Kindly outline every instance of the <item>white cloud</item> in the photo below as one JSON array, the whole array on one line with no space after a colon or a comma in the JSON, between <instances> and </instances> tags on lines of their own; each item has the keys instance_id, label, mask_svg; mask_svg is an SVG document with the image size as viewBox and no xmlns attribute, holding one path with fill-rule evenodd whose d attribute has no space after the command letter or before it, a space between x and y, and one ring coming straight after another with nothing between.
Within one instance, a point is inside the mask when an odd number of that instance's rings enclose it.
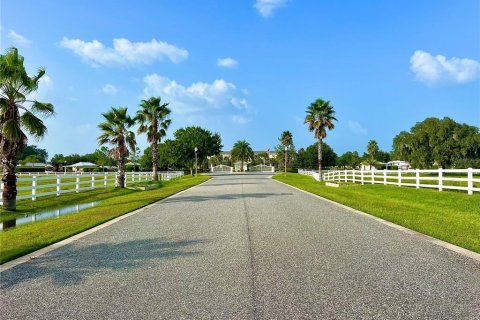
<instances>
[{"instance_id":1,"label":"white cloud","mask_svg":"<svg viewBox=\"0 0 480 320\"><path fill-rule=\"evenodd\" d=\"M459 58L453 57L448 60L445 56L439 55L434 56L427 52L419 50L416 50L410 59L410 68L415 74L416 79L429 85L454 83L452 84L460 84L476 80L480 75L480 64L478 61L466 58Z\"/></svg>"},{"instance_id":2,"label":"white cloud","mask_svg":"<svg viewBox=\"0 0 480 320\"><path fill-rule=\"evenodd\" d=\"M217 66L223 67L226 68L234 68L238 66L238 61L235 60L235 59L228 57L226 58L221 58L217 59Z\"/></svg>"},{"instance_id":3,"label":"white cloud","mask_svg":"<svg viewBox=\"0 0 480 320\"><path fill-rule=\"evenodd\" d=\"M21 45L25 46L30 44L31 42L30 40L23 36L24 35L19 34L13 30L10 30L7 36L10 38L15 45Z\"/></svg>"},{"instance_id":4,"label":"white cloud","mask_svg":"<svg viewBox=\"0 0 480 320\"><path fill-rule=\"evenodd\" d=\"M159 75L155 73L145 76L143 79L145 85L142 98L159 95L166 101L169 101L173 112L184 115L210 109L215 112L222 108L229 107L236 107L248 104L234 84L221 79L215 80L211 83L201 82L195 82L188 86L183 85L178 83L174 80Z\"/></svg>"},{"instance_id":5,"label":"white cloud","mask_svg":"<svg viewBox=\"0 0 480 320\"><path fill-rule=\"evenodd\" d=\"M118 88L111 84L107 84L102 88L102 92L109 95L114 95L118 92Z\"/></svg>"},{"instance_id":6,"label":"white cloud","mask_svg":"<svg viewBox=\"0 0 480 320\"><path fill-rule=\"evenodd\" d=\"M174 63L178 63L188 58L188 51L165 42L153 39L149 42L132 42L126 38L113 39L113 48L107 47L102 43L96 40L88 42L78 39L71 39L64 37L59 44L63 47L72 50L75 54L79 56L86 62L95 66L104 65L108 66L117 65L127 65L150 64L156 61L161 61L168 59Z\"/></svg>"},{"instance_id":7,"label":"white cloud","mask_svg":"<svg viewBox=\"0 0 480 320\"><path fill-rule=\"evenodd\" d=\"M286 3L287 0L256 0L254 6L263 17L268 17L272 15L274 10L282 6Z\"/></svg>"},{"instance_id":8,"label":"white cloud","mask_svg":"<svg viewBox=\"0 0 480 320\"><path fill-rule=\"evenodd\" d=\"M360 125L358 122L353 121L349 120L348 122L348 126L352 132L353 131L356 134L364 135L368 133L368 130Z\"/></svg>"},{"instance_id":9,"label":"white cloud","mask_svg":"<svg viewBox=\"0 0 480 320\"><path fill-rule=\"evenodd\" d=\"M233 115L231 119L233 123L239 124L242 125L247 123L251 120L248 118L243 116L237 115Z\"/></svg>"}]
</instances>

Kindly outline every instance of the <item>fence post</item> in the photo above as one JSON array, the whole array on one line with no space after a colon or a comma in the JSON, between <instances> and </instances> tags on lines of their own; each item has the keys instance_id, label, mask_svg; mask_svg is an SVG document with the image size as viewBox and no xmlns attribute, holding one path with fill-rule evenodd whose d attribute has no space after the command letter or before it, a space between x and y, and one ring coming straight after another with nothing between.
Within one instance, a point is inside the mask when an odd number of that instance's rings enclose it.
<instances>
[{"instance_id":1,"label":"fence post","mask_svg":"<svg viewBox=\"0 0 480 320\"><path fill-rule=\"evenodd\" d=\"M104 173L104 188L108 187L107 186L107 175L108 174Z\"/></svg>"},{"instance_id":2,"label":"fence post","mask_svg":"<svg viewBox=\"0 0 480 320\"><path fill-rule=\"evenodd\" d=\"M60 195L61 181L60 175L57 175L56 184L57 196L59 196Z\"/></svg>"},{"instance_id":3,"label":"fence post","mask_svg":"<svg viewBox=\"0 0 480 320\"><path fill-rule=\"evenodd\" d=\"M438 171L438 189L439 191L443 191L443 168L439 168Z\"/></svg>"},{"instance_id":4,"label":"fence post","mask_svg":"<svg viewBox=\"0 0 480 320\"><path fill-rule=\"evenodd\" d=\"M402 179L401 175L402 177L401 171L402 170L398 169L398 186L400 187L402 183L402 180L401 177Z\"/></svg>"},{"instance_id":5,"label":"fence post","mask_svg":"<svg viewBox=\"0 0 480 320\"><path fill-rule=\"evenodd\" d=\"M33 176L32 179L32 201L35 201L36 199L36 187L37 185L36 176Z\"/></svg>"},{"instance_id":6,"label":"fence post","mask_svg":"<svg viewBox=\"0 0 480 320\"><path fill-rule=\"evenodd\" d=\"M364 170L362 169L360 170L361 174L361 184L364 185Z\"/></svg>"},{"instance_id":7,"label":"fence post","mask_svg":"<svg viewBox=\"0 0 480 320\"><path fill-rule=\"evenodd\" d=\"M118 175L119 174L115 174L115 187L118 187L119 186Z\"/></svg>"},{"instance_id":8,"label":"fence post","mask_svg":"<svg viewBox=\"0 0 480 320\"><path fill-rule=\"evenodd\" d=\"M79 190L80 176L79 174L76 174L76 191L78 194Z\"/></svg>"},{"instance_id":9,"label":"fence post","mask_svg":"<svg viewBox=\"0 0 480 320\"><path fill-rule=\"evenodd\" d=\"M374 171L376 170L371 170L371 183L374 184L375 180L374 182L374 178L375 172Z\"/></svg>"},{"instance_id":10,"label":"fence post","mask_svg":"<svg viewBox=\"0 0 480 320\"><path fill-rule=\"evenodd\" d=\"M91 181L92 180L91 184L91 188L94 189L95 189L95 175L92 175Z\"/></svg>"},{"instance_id":11,"label":"fence post","mask_svg":"<svg viewBox=\"0 0 480 320\"><path fill-rule=\"evenodd\" d=\"M473 170L472 168L468 168L468 195L472 195L473 193Z\"/></svg>"},{"instance_id":12,"label":"fence post","mask_svg":"<svg viewBox=\"0 0 480 320\"><path fill-rule=\"evenodd\" d=\"M345 175L345 181L346 183L348 179L347 178L347 170L344 171Z\"/></svg>"},{"instance_id":13,"label":"fence post","mask_svg":"<svg viewBox=\"0 0 480 320\"><path fill-rule=\"evenodd\" d=\"M420 187L420 174L419 169L416 169L416 188L419 189Z\"/></svg>"},{"instance_id":14,"label":"fence post","mask_svg":"<svg viewBox=\"0 0 480 320\"><path fill-rule=\"evenodd\" d=\"M354 184L356 181L356 177L355 176L356 174L355 169L352 169L352 180Z\"/></svg>"},{"instance_id":15,"label":"fence post","mask_svg":"<svg viewBox=\"0 0 480 320\"><path fill-rule=\"evenodd\" d=\"M383 175L384 185L387 185L387 172L385 168L383 171Z\"/></svg>"}]
</instances>

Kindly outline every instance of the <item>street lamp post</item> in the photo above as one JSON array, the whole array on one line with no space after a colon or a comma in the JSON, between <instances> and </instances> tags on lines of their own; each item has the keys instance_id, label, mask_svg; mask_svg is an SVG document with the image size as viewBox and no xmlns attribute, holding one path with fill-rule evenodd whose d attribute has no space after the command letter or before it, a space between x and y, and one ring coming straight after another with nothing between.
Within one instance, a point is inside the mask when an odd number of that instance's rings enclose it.
<instances>
[{"instance_id":1,"label":"street lamp post","mask_svg":"<svg viewBox=\"0 0 480 320\"><path fill-rule=\"evenodd\" d=\"M198 166L197 163L197 153L198 149L196 146L194 150L195 150L195 175L196 177L198 172L197 171Z\"/></svg>"},{"instance_id":2,"label":"street lamp post","mask_svg":"<svg viewBox=\"0 0 480 320\"><path fill-rule=\"evenodd\" d=\"M289 147L285 146L285 177L287 173L287 157L288 155L287 154L288 148Z\"/></svg>"}]
</instances>

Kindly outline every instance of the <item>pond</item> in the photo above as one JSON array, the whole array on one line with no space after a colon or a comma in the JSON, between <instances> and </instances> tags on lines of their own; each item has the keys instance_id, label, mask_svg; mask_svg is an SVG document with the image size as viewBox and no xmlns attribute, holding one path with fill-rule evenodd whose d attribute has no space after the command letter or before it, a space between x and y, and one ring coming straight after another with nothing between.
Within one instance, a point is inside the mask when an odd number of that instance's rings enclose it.
<instances>
[{"instance_id":1,"label":"pond","mask_svg":"<svg viewBox=\"0 0 480 320\"><path fill-rule=\"evenodd\" d=\"M0 231L8 230L17 226L51 218L57 218L64 215L72 213L77 213L80 211L97 206L102 202L100 201L93 202L73 205L51 210L29 214L17 217L15 219L7 220L0 222Z\"/></svg>"}]
</instances>

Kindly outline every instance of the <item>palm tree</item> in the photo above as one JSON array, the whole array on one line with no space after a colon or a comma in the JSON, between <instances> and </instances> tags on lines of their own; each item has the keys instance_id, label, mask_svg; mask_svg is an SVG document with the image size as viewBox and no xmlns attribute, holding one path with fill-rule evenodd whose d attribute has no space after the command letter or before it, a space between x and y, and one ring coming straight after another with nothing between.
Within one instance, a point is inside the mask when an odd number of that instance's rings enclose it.
<instances>
[{"instance_id":1,"label":"palm tree","mask_svg":"<svg viewBox=\"0 0 480 320\"><path fill-rule=\"evenodd\" d=\"M309 131L314 132L314 136L318 139L318 154L319 176L321 182L322 180L322 154L323 140L327 135L327 129L330 130L334 129L334 121L336 121L334 108L330 105L330 101L325 101L321 99L317 99L307 108L306 112L307 114L305 118L304 123L308 124Z\"/></svg>"},{"instance_id":2,"label":"palm tree","mask_svg":"<svg viewBox=\"0 0 480 320\"><path fill-rule=\"evenodd\" d=\"M292 145L293 141L292 133L291 132L287 130L288 131L283 131L280 138L279 139L281 143L284 147L285 151L285 175L287 171L288 157L288 148Z\"/></svg>"},{"instance_id":3,"label":"palm tree","mask_svg":"<svg viewBox=\"0 0 480 320\"><path fill-rule=\"evenodd\" d=\"M97 126L104 132L97 138L99 145L109 144L113 147L109 151L109 156L117 161L118 175L118 187L123 188L125 187L125 162L126 158L129 154L129 148L134 152L136 144L134 132L127 130L135 124L135 120L128 115L126 106L117 108L112 107L111 110L101 114L106 120Z\"/></svg>"},{"instance_id":4,"label":"palm tree","mask_svg":"<svg viewBox=\"0 0 480 320\"><path fill-rule=\"evenodd\" d=\"M231 151L231 155L233 159L236 159L241 161L241 171L244 171L244 162L249 160L252 159L253 161L254 153L250 145L247 141L243 140L238 140L234 145L232 150Z\"/></svg>"},{"instance_id":5,"label":"palm tree","mask_svg":"<svg viewBox=\"0 0 480 320\"><path fill-rule=\"evenodd\" d=\"M367 151L370 156L371 156L371 160L374 160L375 156L379 150L379 148L378 143L374 140L370 140L367 145Z\"/></svg>"},{"instance_id":6,"label":"palm tree","mask_svg":"<svg viewBox=\"0 0 480 320\"><path fill-rule=\"evenodd\" d=\"M153 180L158 182L158 145L161 141L162 138L166 136L166 131L171 123L171 120L166 118L170 115L171 111L168 107L169 103L162 103L160 97L151 97L149 100L142 100L140 105L142 109L137 111L136 118L140 125L138 129L138 134L147 133L147 141L151 144L152 155Z\"/></svg>"},{"instance_id":7,"label":"palm tree","mask_svg":"<svg viewBox=\"0 0 480 320\"><path fill-rule=\"evenodd\" d=\"M49 103L41 102L34 100L28 100L26 97L38 89L39 82L45 73L45 69L40 68L34 76L30 77L27 73L24 66L24 57L18 54L17 48L8 48L5 55L0 55L0 124L1 128L0 139L0 156L3 169L2 181L4 185L2 196L3 208L7 210L16 210L16 200L17 192L15 171L18 163L18 156L27 145L28 140L27 134L36 139L42 138L47 132L47 128L39 116L47 117L54 115L54 106Z\"/></svg>"}]
</instances>

